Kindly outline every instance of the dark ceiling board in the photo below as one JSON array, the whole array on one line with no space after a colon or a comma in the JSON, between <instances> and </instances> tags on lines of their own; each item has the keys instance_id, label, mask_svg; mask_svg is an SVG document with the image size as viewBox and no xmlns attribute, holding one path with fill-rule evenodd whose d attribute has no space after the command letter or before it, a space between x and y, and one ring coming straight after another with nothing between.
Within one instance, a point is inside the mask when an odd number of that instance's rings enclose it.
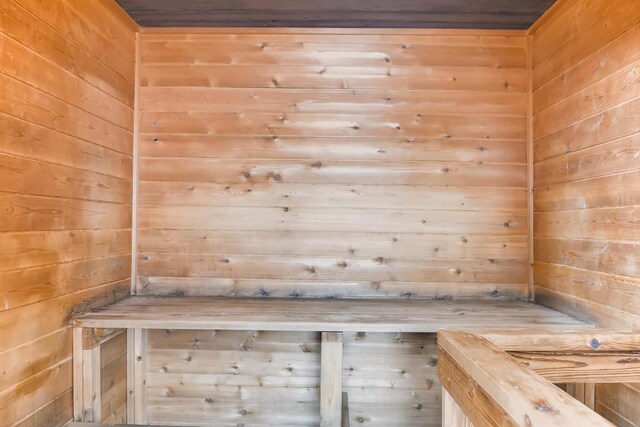
<instances>
[{"instance_id":1,"label":"dark ceiling board","mask_svg":"<svg viewBox=\"0 0 640 427\"><path fill-rule=\"evenodd\" d=\"M141 26L156 27L313 27L336 28L464 28L487 29L528 29L556 0L116 0Z\"/></svg>"}]
</instances>

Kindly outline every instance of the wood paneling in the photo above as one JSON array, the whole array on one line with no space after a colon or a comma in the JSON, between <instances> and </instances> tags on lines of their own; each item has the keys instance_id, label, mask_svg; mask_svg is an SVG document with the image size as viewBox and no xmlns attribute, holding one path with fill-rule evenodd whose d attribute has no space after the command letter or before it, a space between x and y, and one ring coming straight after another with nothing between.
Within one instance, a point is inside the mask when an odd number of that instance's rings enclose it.
<instances>
[{"instance_id":1,"label":"wood paneling","mask_svg":"<svg viewBox=\"0 0 640 427\"><path fill-rule=\"evenodd\" d=\"M535 287L536 301L607 326L627 328L640 326L640 303L637 297L640 288L638 219L640 158L640 91L638 86L640 65L640 3L632 0L619 0L608 2L570 0L562 3L533 33L534 131L535 173ZM632 385L597 385L596 392L596 410L618 425L639 426L640 418L633 402L640 398L638 390Z\"/></svg>"},{"instance_id":2,"label":"wood paneling","mask_svg":"<svg viewBox=\"0 0 640 427\"><path fill-rule=\"evenodd\" d=\"M133 73L134 29L115 3L66 0L7 0L0 5L0 188L1 219L0 224L0 364L4 367L0 373L0 414L2 425L26 427L62 426L72 418L71 333L67 326L74 315L118 300L129 294L131 243L132 142L134 78Z\"/></svg>"},{"instance_id":3,"label":"wood paneling","mask_svg":"<svg viewBox=\"0 0 640 427\"><path fill-rule=\"evenodd\" d=\"M296 27L415 28L483 28L496 29L503 28L526 29L552 4L553 0L523 0L516 2L505 0L432 0L428 2L417 0L390 0L378 1L363 7L362 3L354 0L343 1L327 0L320 3L307 0L290 1L286 0L273 0L267 3L257 0L244 1L240 3L228 0L117 0L141 25L153 27L161 26L169 27Z\"/></svg>"},{"instance_id":4,"label":"wood paneling","mask_svg":"<svg viewBox=\"0 0 640 427\"><path fill-rule=\"evenodd\" d=\"M319 389L320 381L320 333L249 331L208 331L169 330L150 332L149 339L148 391L149 395L149 421L153 423L188 422L194 425L206 425L211 423L301 425L318 425L320 412ZM439 426L440 397L435 346L435 334L354 333L344 333L343 390L349 394L349 410L352 424L412 426Z\"/></svg>"},{"instance_id":5,"label":"wood paneling","mask_svg":"<svg viewBox=\"0 0 640 427\"><path fill-rule=\"evenodd\" d=\"M316 30L165 31L148 29L141 33L138 242L138 293L228 295L232 283L242 283L241 295L447 298L484 297L524 298L527 280L526 117L526 81L525 36L515 32L405 31L373 31L356 33Z\"/></svg>"}]
</instances>

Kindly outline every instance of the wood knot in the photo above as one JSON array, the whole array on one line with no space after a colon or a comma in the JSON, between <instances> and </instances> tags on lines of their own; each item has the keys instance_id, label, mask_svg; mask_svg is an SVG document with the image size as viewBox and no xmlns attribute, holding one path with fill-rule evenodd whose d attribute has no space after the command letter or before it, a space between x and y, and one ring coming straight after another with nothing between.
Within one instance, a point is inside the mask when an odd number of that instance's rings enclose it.
<instances>
[{"instance_id":1,"label":"wood knot","mask_svg":"<svg viewBox=\"0 0 640 427\"><path fill-rule=\"evenodd\" d=\"M383 257L377 257L376 259L375 257L375 262L378 264L383 264L385 260Z\"/></svg>"},{"instance_id":2,"label":"wood knot","mask_svg":"<svg viewBox=\"0 0 640 427\"><path fill-rule=\"evenodd\" d=\"M323 167L323 163L319 161L314 163L313 164L312 162L311 167L316 168L318 169Z\"/></svg>"},{"instance_id":3,"label":"wood knot","mask_svg":"<svg viewBox=\"0 0 640 427\"><path fill-rule=\"evenodd\" d=\"M289 210L289 208L288 207L284 207L283 210L284 212L288 212Z\"/></svg>"},{"instance_id":4,"label":"wood knot","mask_svg":"<svg viewBox=\"0 0 640 427\"><path fill-rule=\"evenodd\" d=\"M243 177L247 179L249 179L251 177L251 173L246 171L244 172L243 173Z\"/></svg>"}]
</instances>

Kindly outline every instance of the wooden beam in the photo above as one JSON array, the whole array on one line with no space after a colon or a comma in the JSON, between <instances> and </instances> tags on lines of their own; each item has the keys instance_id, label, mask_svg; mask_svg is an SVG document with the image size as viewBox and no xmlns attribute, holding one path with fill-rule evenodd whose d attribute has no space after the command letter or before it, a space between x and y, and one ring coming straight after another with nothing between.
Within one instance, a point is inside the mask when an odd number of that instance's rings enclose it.
<instances>
[{"instance_id":1,"label":"wooden beam","mask_svg":"<svg viewBox=\"0 0 640 427\"><path fill-rule=\"evenodd\" d=\"M503 410L519 425L551 426L564 425L574 425L578 419L581 426L612 426L612 424L594 412L570 398L567 394L539 375L527 368L504 351L494 345L483 337L464 332L440 331L438 335L439 349L451 356L470 378ZM470 418L475 425L474 419Z\"/></svg>"},{"instance_id":2,"label":"wooden beam","mask_svg":"<svg viewBox=\"0 0 640 427\"><path fill-rule=\"evenodd\" d=\"M136 424L145 424L148 422L146 377L147 369L147 329L134 329L134 355L135 359L134 376L134 419Z\"/></svg>"},{"instance_id":3,"label":"wooden beam","mask_svg":"<svg viewBox=\"0 0 640 427\"><path fill-rule=\"evenodd\" d=\"M341 332L322 332L321 355L321 380L320 389L321 427L341 427L342 401L342 381L343 335Z\"/></svg>"},{"instance_id":4,"label":"wooden beam","mask_svg":"<svg viewBox=\"0 0 640 427\"><path fill-rule=\"evenodd\" d=\"M83 328L74 328L73 333L73 350L74 420L79 421L96 422L101 421L101 349L99 343L96 339L95 333L83 330ZM114 336L107 334L110 337Z\"/></svg>"},{"instance_id":5,"label":"wooden beam","mask_svg":"<svg viewBox=\"0 0 640 427\"><path fill-rule=\"evenodd\" d=\"M552 383L633 383L640 382L640 353L616 352L598 353L594 352L588 353L541 353L513 352L509 354Z\"/></svg>"},{"instance_id":6,"label":"wooden beam","mask_svg":"<svg viewBox=\"0 0 640 427\"><path fill-rule=\"evenodd\" d=\"M136 363L135 348L135 329L127 329L127 402L126 400L127 408L127 423L135 423L135 372L137 361Z\"/></svg>"},{"instance_id":7,"label":"wooden beam","mask_svg":"<svg viewBox=\"0 0 640 427\"><path fill-rule=\"evenodd\" d=\"M446 351L439 347L438 350L438 374L444 390L449 393L472 423L478 426L499 426L506 427L518 425L455 361Z\"/></svg>"},{"instance_id":8,"label":"wooden beam","mask_svg":"<svg viewBox=\"0 0 640 427\"><path fill-rule=\"evenodd\" d=\"M83 328L77 327L73 329L73 397L74 419L76 421L84 421L84 417L83 390L84 386L83 373Z\"/></svg>"},{"instance_id":9,"label":"wooden beam","mask_svg":"<svg viewBox=\"0 0 640 427\"><path fill-rule=\"evenodd\" d=\"M453 397L449 394L445 388L443 388L442 405L443 403L442 412L442 427L474 427L469 418L465 414L461 407L457 403Z\"/></svg>"},{"instance_id":10,"label":"wooden beam","mask_svg":"<svg viewBox=\"0 0 640 427\"><path fill-rule=\"evenodd\" d=\"M508 352L516 351L523 352L578 352L629 351L640 350L640 332L634 331L601 330L587 331L551 331L533 330L524 332L518 331L493 330L481 332L482 336L496 346Z\"/></svg>"}]
</instances>

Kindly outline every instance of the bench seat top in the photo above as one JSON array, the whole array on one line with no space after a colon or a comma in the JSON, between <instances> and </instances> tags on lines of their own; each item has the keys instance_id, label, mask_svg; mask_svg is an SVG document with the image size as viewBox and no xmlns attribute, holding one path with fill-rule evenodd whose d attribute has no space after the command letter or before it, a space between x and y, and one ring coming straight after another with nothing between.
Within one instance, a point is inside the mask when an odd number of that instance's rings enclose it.
<instances>
[{"instance_id":1,"label":"bench seat top","mask_svg":"<svg viewBox=\"0 0 640 427\"><path fill-rule=\"evenodd\" d=\"M528 302L495 300L470 300L451 301L429 300L376 300L320 299L234 298L210 297L166 297L134 296L78 317L73 321L76 327L103 328L184 329L217 330L319 331L370 332L408 332L431 333L443 329L564 329L569 330L592 329L593 325L585 323L563 313Z\"/></svg>"}]
</instances>

